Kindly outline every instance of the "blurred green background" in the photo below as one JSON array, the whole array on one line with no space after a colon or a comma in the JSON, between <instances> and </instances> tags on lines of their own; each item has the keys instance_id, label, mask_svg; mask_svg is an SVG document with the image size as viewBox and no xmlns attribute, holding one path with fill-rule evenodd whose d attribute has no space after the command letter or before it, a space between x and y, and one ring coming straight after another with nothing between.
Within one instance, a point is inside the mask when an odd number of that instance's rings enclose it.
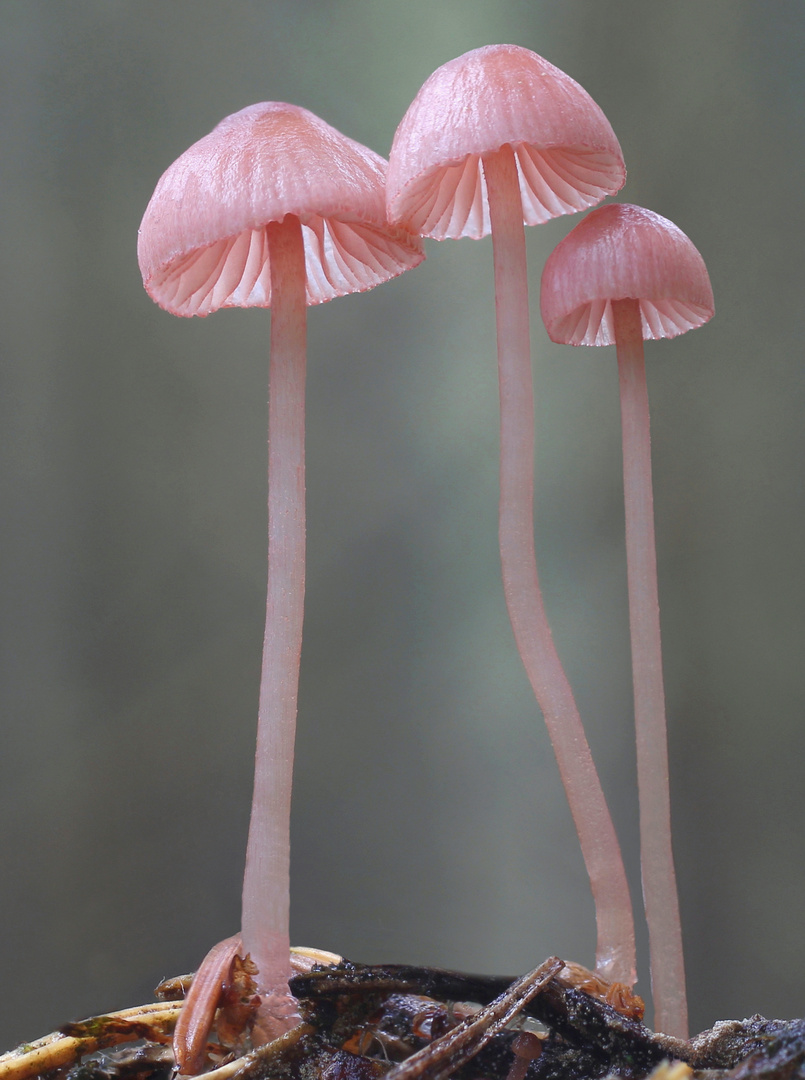
<instances>
[{"instance_id":1,"label":"blurred green background","mask_svg":"<svg viewBox=\"0 0 805 1080\"><path fill-rule=\"evenodd\" d=\"M437 65L478 45L508 40L538 51L577 79L603 107L622 143L630 178L619 197L667 215L690 235L710 267L718 313L707 328L648 348L675 839L694 1031L722 1017L802 1015L805 893L803 462L805 7L800 0L403 0L67 0L7 0L0 5L2 353L1 491L0 962L4 983L0 1046L39 1036L67 1019L142 1002L160 977L192 969L209 946L238 927L264 610L267 311L226 311L206 320L172 319L143 293L135 257L136 229L157 179L170 162L227 114L260 99L297 102L384 155L414 93ZM595 928L589 891L548 739L514 648L500 589L496 534L497 404L490 241L430 244L425 265L384 287L309 311L308 451L309 561L294 812L292 939L367 962L398 961L516 974L554 953L592 964ZM538 430L537 504L538 559L550 614L619 830L637 904L639 879L615 352L550 346L536 304L542 263L574 221L568 217L529 231ZM640 925L640 990L648 994L645 931Z\"/></svg>"}]
</instances>

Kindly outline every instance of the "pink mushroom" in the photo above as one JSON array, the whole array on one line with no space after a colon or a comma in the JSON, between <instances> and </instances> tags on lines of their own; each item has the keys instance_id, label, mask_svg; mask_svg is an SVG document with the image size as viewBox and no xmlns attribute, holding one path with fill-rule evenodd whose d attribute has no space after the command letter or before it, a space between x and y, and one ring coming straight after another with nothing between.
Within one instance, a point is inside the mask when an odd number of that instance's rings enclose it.
<instances>
[{"instance_id":1,"label":"pink mushroom","mask_svg":"<svg viewBox=\"0 0 805 1080\"><path fill-rule=\"evenodd\" d=\"M206 315L223 307L272 307L269 374L268 571L267 609L260 694L254 794L243 891L242 944L257 966L263 1038L285 1031L297 1013L289 989L289 818L303 613L305 558L304 403L306 348L306 307L350 292L366 290L418 264L424 257L420 241L402 228L388 226L384 198L387 163L372 151L346 137L303 108L281 103L260 103L228 117L181 156L161 178L142 220L137 251L146 290L157 303L177 316ZM231 943L210 955L211 985L219 984L234 953ZM194 1049L178 1046L180 1069L193 1064L201 1033Z\"/></svg>"},{"instance_id":2,"label":"pink mushroom","mask_svg":"<svg viewBox=\"0 0 805 1080\"><path fill-rule=\"evenodd\" d=\"M667 219L637 206L609 204L592 212L555 248L544 268L541 290L542 317L552 341L576 345L616 345L621 398L628 581L639 790L642 881L651 952L651 973L656 1029L681 1038L687 1038L687 1009L679 907L672 851L666 725L662 670L651 473L649 415L642 340L677 336L708 321L714 313L713 294L703 259L686 235Z\"/></svg>"},{"instance_id":3,"label":"pink mushroom","mask_svg":"<svg viewBox=\"0 0 805 1080\"><path fill-rule=\"evenodd\" d=\"M535 224L591 206L623 186L625 171L620 146L603 112L578 83L535 53L514 45L495 45L474 50L440 67L423 85L396 132L389 160L388 199L390 220L437 239L492 235L496 299L501 431L499 536L505 596L517 646L549 731L579 838L595 902L598 934L596 966L602 977L632 985L636 976L632 907L619 846L569 683L555 649L538 582L534 545L533 504L534 417L524 223Z\"/></svg>"}]
</instances>

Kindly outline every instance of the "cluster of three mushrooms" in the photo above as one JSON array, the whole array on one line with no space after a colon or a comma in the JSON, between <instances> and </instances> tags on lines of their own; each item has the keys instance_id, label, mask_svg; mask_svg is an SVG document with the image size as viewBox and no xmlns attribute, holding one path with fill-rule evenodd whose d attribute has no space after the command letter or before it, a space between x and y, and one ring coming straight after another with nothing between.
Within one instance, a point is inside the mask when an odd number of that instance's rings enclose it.
<instances>
[{"instance_id":1,"label":"cluster of three mushrooms","mask_svg":"<svg viewBox=\"0 0 805 1080\"><path fill-rule=\"evenodd\" d=\"M396 134L389 178L389 210L398 227L388 226L383 201L384 161L300 108L270 103L251 107L227 119L174 163L159 183L142 223L139 252L146 289L157 302L177 315L204 315L225 306L272 306L269 406L269 577L254 798L244 885L242 933L214 948L200 972L176 1037L177 1060L184 1073L198 1070L219 987L239 949L253 955L264 1000L260 1022L264 1039L293 1023L294 1003L288 992L288 871L290 795L304 589L304 433L305 305L373 286L417 264L424 257L417 234L447 237L493 233L501 395L501 552L505 591L516 639L554 744L595 896L598 930L597 967L604 976L631 984L634 980L634 933L630 899L619 848L571 691L552 641L538 585L533 540L533 408L523 225L587 207L619 188L626 176L617 141L603 114L576 82L531 52L512 46L491 46L445 65L424 86Z\"/></svg>"}]
</instances>

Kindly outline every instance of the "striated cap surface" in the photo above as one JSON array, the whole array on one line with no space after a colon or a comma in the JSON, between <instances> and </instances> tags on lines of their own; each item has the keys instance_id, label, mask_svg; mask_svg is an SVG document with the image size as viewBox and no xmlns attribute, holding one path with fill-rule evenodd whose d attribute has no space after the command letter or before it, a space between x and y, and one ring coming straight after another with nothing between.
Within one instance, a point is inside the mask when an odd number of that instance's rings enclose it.
<instances>
[{"instance_id":1,"label":"striated cap surface","mask_svg":"<svg viewBox=\"0 0 805 1080\"><path fill-rule=\"evenodd\" d=\"M345 136L307 110L289 104L270 102L252 105L228 117L175 161L160 179L143 217L138 237L138 258L146 291L160 306L177 315L205 315L223 307L271 306L269 254L264 226L293 213L301 220L305 245L308 305L353 292L367 290L418 264L424 257L420 241L402 228L388 226L384 197L387 162L377 154Z\"/></svg>"},{"instance_id":2,"label":"striated cap surface","mask_svg":"<svg viewBox=\"0 0 805 1080\"><path fill-rule=\"evenodd\" d=\"M554 342L578 345L606 345L615 344L611 300L639 299L644 340L673 337L706 323L715 312L712 288L703 258L688 237L672 222L649 210L629 204L611 204L592 211L556 247L544 266L541 285L541 312L549 336Z\"/></svg>"},{"instance_id":3,"label":"striated cap surface","mask_svg":"<svg viewBox=\"0 0 805 1080\"><path fill-rule=\"evenodd\" d=\"M621 188L626 176L620 145L602 110L575 80L530 50L514 45L493 45L473 50L443 65L426 80L398 127L390 155L388 186L389 219L404 223L412 230L437 239L485 236L490 230L486 189L480 157L509 144L515 149L524 219L529 226L590 207Z\"/></svg>"}]
</instances>

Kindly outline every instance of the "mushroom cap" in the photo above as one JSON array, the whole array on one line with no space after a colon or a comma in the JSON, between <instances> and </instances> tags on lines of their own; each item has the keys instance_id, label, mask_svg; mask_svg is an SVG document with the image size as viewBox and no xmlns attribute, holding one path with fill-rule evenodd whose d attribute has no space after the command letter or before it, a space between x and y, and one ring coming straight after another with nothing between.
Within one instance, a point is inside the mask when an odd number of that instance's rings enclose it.
<instances>
[{"instance_id":1,"label":"mushroom cap","mask_svg":"<svg viewBox=\"0 0 805 1080\"><path fill-rule=\"evenodd\" d=\"M554 342L578 345L609 345L615 343L611 301L629 298L639 300L644 340L677 336L708 321L714 313L713 294L705 263L690 239L675 224L648 209L628 204L610 204L593 210L558 244L545 263L541 284L541 313L549 336Z\"/></svg>"},{"instance_id":2,"label":"mushroom cap","mask_svg":"<svg viewBox=\"0 0 805 1080\"><path fill-rule=\"evenodd\" d=\"M510 143L516 156L524 223L531 225L590 207L622 187L626 174L620 145L602 110L575 80L527 48L506 44L486 46L469 52L443 65L426 80L398 127L391 150L387 191L390 219L433 239L486 236L491 228L481 157Z\"/></svg>"},{"instance_id":3,"label":"mushroom cap","mask_svg":"<svg viewBox=\"0 0 805 1080\"><path fill-rule=\"evenodd\" d=\"M381 156L342 134L304 108L283 103L269 102L253 105L227 117L177 159L161 177L143 217L138 237L138 258L146 291L159 305L176 315L205 315L223 307L271 307L269 257L265 226L292 213L302 222L306 258L307 304L317 304L345 294L369 289L417 265L425 257L420 240L401 228L388 225L384 197L387 163Z\"/></svg>"}]
</instances>

